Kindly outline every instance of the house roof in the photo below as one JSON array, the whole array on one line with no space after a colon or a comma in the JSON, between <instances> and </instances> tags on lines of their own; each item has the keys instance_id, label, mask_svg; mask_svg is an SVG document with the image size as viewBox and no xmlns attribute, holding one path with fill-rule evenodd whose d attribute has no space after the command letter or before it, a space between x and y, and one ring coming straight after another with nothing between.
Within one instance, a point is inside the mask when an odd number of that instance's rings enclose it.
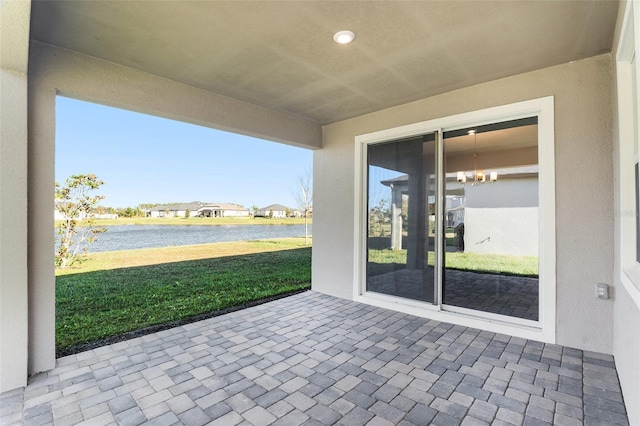
<instances>
[{"instance_id":1,"label":"house roof","mask_svg":"<svg viewBox=\"0 0 640 426\"><path fill-rule=\"evenodd\" d=\"M260 209L258 210L262 211L267 211L271 210L276 211L281 211L292 210L290 208L280 204L274 204L267 206Z\"/></svg>"},{"instance_id":2,"label":"house roof","mask_svg":"<svg viewBox=\"0 0 640 426\"><path fill-rule=\"evenodd\" d=\"M149 211L163 211L167 210L172 211L185 211L188 209L191 211L196 211L203 205L199 202L192 202L190 203L182 203L170 205L161 205L150 208Z\"/></svg>"},{"instance_id":3,"label":"house roof","mask_svg":"<svg viewBox=\"0 0 640 426\"><path fill-rule=\"evenodd\" d=\"M202 206L199 210L209 210L213 209L218 210L229 210L240 211L245 210L249 210L241 206L235 204L225 203L209 203L207 204Z\"/></svg>"},{"instance_id":4,"label":"house roof","mask_svg":"<svg viewBox=\"0 0 640 426\"><path fill-rule=\"evenodd\" d=\"M254 2L182 1L178 2L66 1L32 1L31 39L78 52L320 124L326 124L476 84L576 60L611 51L619 2L594 0L570 1L458 1L370 2L356 1ZM338 45L331 40L334 32L348 28L357 34L351 45Z\"/></svg>"}]
</instances>

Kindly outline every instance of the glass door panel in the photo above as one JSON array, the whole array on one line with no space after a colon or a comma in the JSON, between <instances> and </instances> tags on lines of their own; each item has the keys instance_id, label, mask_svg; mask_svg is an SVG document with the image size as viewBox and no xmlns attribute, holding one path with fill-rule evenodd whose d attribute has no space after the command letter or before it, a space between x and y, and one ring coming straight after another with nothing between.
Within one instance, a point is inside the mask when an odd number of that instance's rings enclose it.
<instances>
[{"instance_id":1,"label":"glass door panel","mask_svg":"<svg viewBox=\"0 0 640 426\"><path fill-rule=\"evenodd\" d=\"M536 321L539 315L538 244L538 133L537 118L531 118L444 133L445 178L444 193L444 265L441 302L445 305Z\"/></svg>"},{"instance_id":2,"label":"glass door panel","mask_svg":"<svg viewBox=\"0 0 640 426\"><path fill-rule=\"evenodd\" d=\"M435 232L435 133L378 144L367 145L367 189L367 252L366 291L432 303L434 300L434 259L433 252Z\"/></svg>"},{"instance_id":3,"label":"glass door panel","mask_svg":"<svg viewBox=\"0 0 640 426\"><path fill-rule=\"evenodd\" d=\"M538 234L538 130L537 117L521 119L444 132L441 143L436 133L367 145L367 204L366 291L440 305L446 310L461 311L469 310L510 317L517 321L539 321ZM436 160L442 151L442 160Z\"/></svg>"}]
</instances>

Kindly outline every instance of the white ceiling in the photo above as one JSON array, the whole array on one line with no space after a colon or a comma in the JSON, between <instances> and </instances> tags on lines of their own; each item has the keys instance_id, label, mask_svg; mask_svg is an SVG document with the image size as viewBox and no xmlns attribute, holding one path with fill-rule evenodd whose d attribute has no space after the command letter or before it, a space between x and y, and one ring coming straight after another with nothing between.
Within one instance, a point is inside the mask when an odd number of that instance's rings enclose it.
<instances>
[{"instance_id":1,"label":"white ceiling","mask_svg":"<svg viewBox=\"0 0 640 426\"><path fill-rule=\"evenodd\" d=\"M326 124L471 85L579 59L610 51L618 7L618 1L594 0L568 1L298 1L32 1L31 38L272 109ZM332 35L343 28L355 31L357 39L349 46L334 44Z\"/></svg>"},{"instance_id":2,"label":"white ceiling","mask_svg":"<svg viewBox=\"0 0 640 426\"><path fill-rule=\"evenodd\" d=\"M538 125L526 125L480 133L473 135L466 135L448 138L445 139L445 149L447 154L474 153L488 152L522 148L537 147L538 135Z\"/></svg>"}]
</instances>

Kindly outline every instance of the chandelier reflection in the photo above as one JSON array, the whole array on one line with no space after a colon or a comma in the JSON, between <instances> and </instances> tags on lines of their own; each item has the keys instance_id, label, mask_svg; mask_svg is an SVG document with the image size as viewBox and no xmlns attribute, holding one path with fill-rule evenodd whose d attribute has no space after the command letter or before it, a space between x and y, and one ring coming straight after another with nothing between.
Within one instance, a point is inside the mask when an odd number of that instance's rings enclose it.
<instances>
[{"instance_id":1,"label":"chandelier reflection","mask_svg":"<svg viewBox=\"0 0 640 426\"><path fill-rule=\"evenodd\" d=\"M458 183L463 184L467 183L467 181L471 181L473 186L483 184L488 180L484 171L477 168L477 158L479 157L477 153L477 133L475 129L467 131L469 135L474 135L474 150L473 159L474 171L472 176L468 176L464 171L457 172L457 179ZM489 173L489 182L494 183L497 179L497 172L494 171Z\"/></svg>"}]
</instances>

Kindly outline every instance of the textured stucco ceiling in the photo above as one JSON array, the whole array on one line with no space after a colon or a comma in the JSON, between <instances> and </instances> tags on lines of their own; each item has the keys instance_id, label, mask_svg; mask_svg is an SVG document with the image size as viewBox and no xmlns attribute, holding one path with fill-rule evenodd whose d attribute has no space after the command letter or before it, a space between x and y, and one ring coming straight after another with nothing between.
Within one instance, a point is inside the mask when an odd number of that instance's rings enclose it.
<instances>
[{"instance_id":1,"label":"textured stucco ceiling","mask_svg":"<svg viewBox=\"0 0 640 426\"><path fill-rule=\"evenodd\" d=\"M572 61L610 51L618 6L618 1L559 1L383 1L307 2L179 1L33 1L32 6L31 38L272 109L326 124L486 81ZM334 43L332 37L335 31L351 28L358 36L351 45L343 46Z\"/></svg>"},{"instance_id":2,"label":"textured stucco ceiling","mask_svg":"<svg viewBox=\"0 0 640 426\"><path fill-rule=\"evenodd\" d=\"M453 154L456 155L460 153L487 152L511 149L518 149L530 147L537 147L538 141L538 125L529 125L491 131L474 135L466 135L449 138L445 138L445 144L447 155Z\"/></svg>"}]
</instances>

